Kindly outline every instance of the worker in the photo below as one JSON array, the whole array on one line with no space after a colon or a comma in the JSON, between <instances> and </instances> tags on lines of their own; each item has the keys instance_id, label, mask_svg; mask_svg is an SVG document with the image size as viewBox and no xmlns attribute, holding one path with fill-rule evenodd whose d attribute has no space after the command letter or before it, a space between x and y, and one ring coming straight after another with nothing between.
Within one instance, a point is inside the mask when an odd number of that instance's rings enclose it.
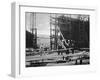
<instances>
[{"instance_id":1,"label":"worker","mask_svg":"<svg viewBox=\"0 0 100 80\"><path fill-rule=\"evenodd\" d=\"M67 49L66 54L69 54L69 50L68 51Z\"/></svg>"},{"instance_id":2,"label":"worker","mask_svg":"<svg viewBox=\"0 0 100 80\"><path fill-rule=\"evenodd\" d=\"M74 49L70 49L72 50L72 54L74 54Z\"/></svg>"},{"instance_id":3,"label":"worker","mask_svg":"<svg viewBox=\"0 0 100 80\"><path fill-rule=\"evenodd\" d=\"M44 47L42 43L40 46L40 53L41 57L43 52L44 52Z\"/></svg>"}]
</instances>

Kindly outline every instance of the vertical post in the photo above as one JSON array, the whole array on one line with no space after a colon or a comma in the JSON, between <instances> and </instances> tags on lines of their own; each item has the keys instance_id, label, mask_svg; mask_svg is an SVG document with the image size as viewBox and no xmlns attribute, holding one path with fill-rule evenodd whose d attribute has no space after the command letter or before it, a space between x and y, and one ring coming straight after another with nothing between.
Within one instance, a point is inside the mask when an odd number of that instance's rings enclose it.
<instances>
[{"instance_id":1,"label":"vertical post","mask_svg":"<svg viewBox=\"0 0 100 80\"><path fill-rule=\"evenodd\" d=\"M55 47L55 51L57 48L57 21L56 23L57 14L55 14L55 41L54 45Z\"/></svg>"},{"instance_id":2,"label":"vertical post","mask_svg":"<svg viewBox=\"0 0 100 80\"><path fill-rule=\"evenodd\" d=\"M29 17L31 18L32 17L31 21L32 20L31 22L32 26L32 41L33 39L32 43L33 45L32 46L34 50L34 13L30 14L33 15Z\"/></svg>"},{"instance_id":3,"label":"vertical post","mask_svg":"<svg viewBox=\"0 0 100 80\"><path fill-rule=\"evenodd\" d=\"M52 34L51 29L51 12L50 14L50 48L52 51L52 35L51 32Z\"/></svg>"}]
</instances>

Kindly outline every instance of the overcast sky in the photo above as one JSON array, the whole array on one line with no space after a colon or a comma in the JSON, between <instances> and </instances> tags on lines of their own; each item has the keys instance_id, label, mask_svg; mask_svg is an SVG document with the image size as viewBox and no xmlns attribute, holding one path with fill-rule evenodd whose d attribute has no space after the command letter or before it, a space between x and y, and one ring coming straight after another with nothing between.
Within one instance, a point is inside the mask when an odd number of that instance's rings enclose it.
<instances>
[{"instance_id":1,"label":"overcast sky","mask_svg":"<svg viewBox=\"0 0 100 80\"><path fill-rule=\"evenodd\" d=\"M50 19L49 14L45 13L47 14L43 13L36 13L36 22L37 34L40 35L50 35ZM33 18L32 17L32 13L27 13L26 16L26 28L29 32L30 31L31 25L32 18L33 20L35 19Z\"/></svg>"},{"instance_id":2,"label":"overcast sky","mask_svg":"<svg viewBox=\"0 0 100 80\"><path fill-rule=\"evenodd\" d=\"M37 24L36 22L37 30L38 34L44 34L42 35L46 34L44 35L50 35L50 15L46 13L46 14L37 13L36 16L36 20Z\"/></svg>"}]
</instances>

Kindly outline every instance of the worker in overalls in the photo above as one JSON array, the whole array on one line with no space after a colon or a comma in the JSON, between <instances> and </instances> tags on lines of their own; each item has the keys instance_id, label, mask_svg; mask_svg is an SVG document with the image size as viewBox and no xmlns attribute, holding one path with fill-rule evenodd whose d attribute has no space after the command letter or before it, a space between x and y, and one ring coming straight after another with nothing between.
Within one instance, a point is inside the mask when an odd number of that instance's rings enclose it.
<instances>
[{"instance_id":1,"label":"worker in overalls","mask_svg":"<svg viewBox=\"0 0 100 80\"><path fill-rule=\"evenodd\" d=\"M42 57L42 53L44 52L44 45L42 43L40 46L40 54Z\"/></svg>"}]
</instances>

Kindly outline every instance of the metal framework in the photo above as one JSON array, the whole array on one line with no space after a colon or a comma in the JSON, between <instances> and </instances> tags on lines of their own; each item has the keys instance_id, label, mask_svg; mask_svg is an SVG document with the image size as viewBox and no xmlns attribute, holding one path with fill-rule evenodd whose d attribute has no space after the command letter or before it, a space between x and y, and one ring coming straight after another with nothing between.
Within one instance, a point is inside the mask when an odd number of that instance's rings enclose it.
<instances>
[{"instance_id":1,"label":"metal framework","mask_svg":"<svg viewBox=\"0 0 100 80\"><path fill-rule=\"evenodd\" d=\"M60 48L58 47L65 49L66 51L66 46L65 45L69 46L67 45L69 45L66 41L66 40L63 35L60 29L59 24L62 24L60 23L59 22L57 15L58 14L53 14L54 16L53 18L51 13L50 15L50 44L51 50L58 50Z\"/></svg>"},{"instance_id":2,"label":"metal framework","mask_svg":"<svg viewBox=\"0 0 100 80\"><path fill-rule=\"evenodd\" d=\"M31 15L30 18L32 22L31 21L32 29L31 27L33 39L33 48L37 48L37 34L36 21L36 13L32 13L32 17Z\"/></svg>"}]
</instances>

